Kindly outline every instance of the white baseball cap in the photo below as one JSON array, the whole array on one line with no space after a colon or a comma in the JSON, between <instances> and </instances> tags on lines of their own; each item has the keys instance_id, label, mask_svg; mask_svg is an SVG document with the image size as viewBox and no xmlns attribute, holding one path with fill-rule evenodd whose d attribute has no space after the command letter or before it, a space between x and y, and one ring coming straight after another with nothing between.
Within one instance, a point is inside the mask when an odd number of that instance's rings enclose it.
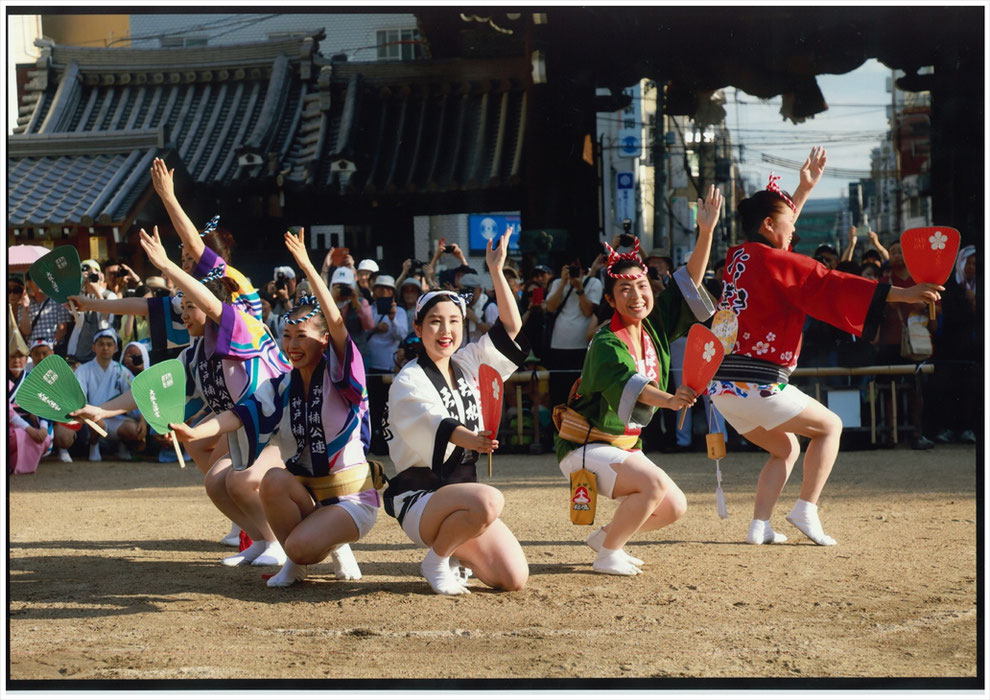
<instances>
[{"instance_id":1,"label":"white baseball cap","mask_svg":"<svg viewBox=\"0 0 990 700\"><path fill-rule=\"evenodd\" d=\"M390 288L395 289L395 281L393 276L387 275L378 275L374 281L373 286L381 286Z\"/></svg>"},{"instance_id":2,"label":"white baseball cap","mask_svg":"<svg viewBox=\"0 0 990 700\"><path fill-rule=\"evenodd\" d=\"M346 285L351 287L355 286L355 276L353 271L347 267L339 267L334 272L331 279L331 285L337 284Z\"/></svg>"},{"instance_id":3,"label":"white baseball cap","mask_svg":"<svg viewBox=\"0 0 990 700\"><path fill-rule=\"evenodd\" d=\"M369 271L374 273L379 271L379 265L373 260L369 259L365 259L360 261L357 267L357 270L362 271Z\"/></svg>"}]
</instances>

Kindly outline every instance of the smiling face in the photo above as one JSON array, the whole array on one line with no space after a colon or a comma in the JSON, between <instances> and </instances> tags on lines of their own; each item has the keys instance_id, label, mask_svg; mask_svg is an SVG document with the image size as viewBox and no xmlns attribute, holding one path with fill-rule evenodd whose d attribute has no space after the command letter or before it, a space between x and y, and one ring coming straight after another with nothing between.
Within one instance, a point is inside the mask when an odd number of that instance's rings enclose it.
<instances>
[{"instance_id":1,"label":"smiling face","mask_svg":"<svg viewBox=\"0 0 990 700\"><path fill-rule=\"evenodd\" d=\"M422 345L431 360L435 362L439 359L448 358L460 347L463 331L463 317L459 308L453 301L442 301L435 304L426 314L421 324L414 324L414 328L417 334L422 340Z\"/></svg>"},{"instance_id":2,"label":"smiling face","mask_svg":"<svg viewBox=\"0 0 990 700\"><path fill-rule=\"evenodd\" d=\"M186 247L181 248L181 268L187 273L191 275L197 264L197 261Z\"/></svg>"},{"instance_id":3,"label":"smiling face","mask_svg":"<svg viewBox=\"0 0 990 700\"><path fill-rule=\"evenodd\" d=\"M205 324L207 319L206 314L191 301L187 297L183 297L181 319L188 331L190 336L197 337L203 335Z\"/></svg>"},{"instance_id":4,"label":"smiling face","mask_svg":"<svg viewBox=\"0 0 990 700\"><path fill-rule=\"evenodd\" d=\"M794 211L785 205L779 205L772 214L764 219L761 225L760 234L776 248L785 250L789 248L795 230L794 221Z\"/></svg>"},{"instance_id":5,"label":"smiling face","mask_svg":"<svg viewBox=\"0 0 990 700\"><path fill-rule=\"evenodd\" d=\"M296 324L286 324L283 332L282 341L283 350L295 369L317 366L328 344L329 336L315 318Z\"/></svg>"},{"instance_id":6,"label":"smiling face","mask_svg":"<svg viewBox=\"0 0 990 700\"><path fill-rule=\"evenodd\" d=\"M615 282L611 294L606 294L606 298L609 303L620 315L624 322L640 322L649 315L653 307L653 295L648 276L644 275L634 280L626 280L620 279Z\"/></svg>"}]
</instances>

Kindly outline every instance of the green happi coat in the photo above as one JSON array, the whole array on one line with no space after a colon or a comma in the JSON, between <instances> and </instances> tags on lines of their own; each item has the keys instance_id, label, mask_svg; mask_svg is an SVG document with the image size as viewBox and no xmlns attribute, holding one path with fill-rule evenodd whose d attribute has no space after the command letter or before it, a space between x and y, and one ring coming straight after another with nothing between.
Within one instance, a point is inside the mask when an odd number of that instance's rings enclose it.
<instances>
[{"instance_id":1,"label":"green happi coat","mask_svg":"<svg viewBox=\"0 0 990 700\"><path fill-rule=\"evenodd\" d=\"M658 381L652 381L638 371L635 359L623 341L606 325L598 330L591 341L583 366L577 397L568 405L578 412L595 428L609 434L624 435L627 427L642 428L649 423L657 409L637 400L644 387L651 383L666 392L670 366L670 342L686 334L694 322L708 320L715 310L707 291L695 287L683 266L673 275L673 280L656 299L651 314L642 324L653 344L657 355ZM568 441L555 434L555 445L558 462L582 444ZM641 449L643 440L639 437L634 449Z\"/></svg>"}]
</instances>

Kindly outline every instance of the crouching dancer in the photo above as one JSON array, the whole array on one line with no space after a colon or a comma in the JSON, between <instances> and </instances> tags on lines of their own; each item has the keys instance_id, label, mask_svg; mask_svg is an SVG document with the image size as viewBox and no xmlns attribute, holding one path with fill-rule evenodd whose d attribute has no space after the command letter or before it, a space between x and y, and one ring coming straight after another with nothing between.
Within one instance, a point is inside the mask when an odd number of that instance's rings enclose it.
<instances>
[{"instance_id":1,"label":"crouching dancer","mask_svg":"<svg viewBox=\"0 0 990 700\"><path fill-rule=\"evenodd\" d=\"M325 284L307 256L302 229L297 236L286 232L284 242L309 280L316 297L304 297L286 317L282 346L293 366L291 373L271 379L276 399L276 427L270 445L278 445L278 452L263 451L251 468L263 474L258 492L264 515L287 557L282 569L266 583L271 587L286 587L306 578L307 566L331 557L337 578L360 579L362 574L348 545L367 534L376 521L380 501L365 454L369 434L367 397L363 361ZM243 409L224 412L192 429L179 424L171 426L183 440L193 440L239 429L243 423ZM249 503L238 503L243 510Z\"/></svg>"},{"instance_id":2,"label":"crouching dancer","mask_svg":"<svg viewBox=\"0 0 990 700\"><path fill-rule=\"evenodd\" d=\"M494 451L499 444L482 423L478 375L481 364L491 365L504 379L511 375L530 351L524 336L518 336L522 320L503 271L511 227L498 241L495 249L490 241L485 257L493 280L500 320L482 337L459 350L464 332L465 300L450 291L432 291L421 296L415 308L414 329L423 342L419 357L403 366L390 387L385 435L397 472L384 494L385 508L414 543L428 549L420 570L436 593L452 595L469 593L463 562L487 585L504 590L521 590L528 577L528 564L517 540L499 517L504 503L501 493L491 486L475 483L477 455Z\"/></svg>"}]
</instances>

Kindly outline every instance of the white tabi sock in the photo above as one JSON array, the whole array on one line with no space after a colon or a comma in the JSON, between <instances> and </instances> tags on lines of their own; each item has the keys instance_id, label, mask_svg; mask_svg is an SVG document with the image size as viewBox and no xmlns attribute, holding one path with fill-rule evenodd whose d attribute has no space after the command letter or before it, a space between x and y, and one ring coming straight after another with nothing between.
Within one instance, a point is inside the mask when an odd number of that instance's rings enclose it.
<instances>
[{"instance_id":1,"label":"white tabi sock","mask_svg":"<svg viewBox=\"0 0 990 700\"><path fill-rule=\"evenodd\" d=\"M62 462L67 463L71 463L72 459L67 449L65 448L59 448L58 453L58 459Z\"/></svg>"},{"instance_id":2,"label":"white tabi sock","mask_svg":"<svg viewBox=\"0 0 990 700\"><path fill-rule=\"evenodd\" d=\"M98 443L92 443L89 448L89 461L94 462L98 462L102 461L102 459Z\"/></svg>"},{"instance_id":3,"label":"white tabi sock","mask_svg":"<svg viewBox=\"0 0 990 700\"><path fill-rule=\"evenodd\" d=\"M601 547L597 556L593 564L593 569L598 572L609 574L632 576L643 572L628 560L628 556L623 553L621 549L615 550Z\"/></svg>"},{"instance_id":4,"label":"white tabi sock","mask_svg":"<svg viewBox=\"0 0 990 700\"><path fill-rule=\"evenodd\" d=\"M287 556L279 542L277 540L270 542L265 542L265 550L250 563L255 566L281 566L287 561Z\"/></svg>"},{"instance_id":5,"label":"white tabi sock","mask_svg":"<svg viewBox=\"0 0 990 700\"><path fill-rule=\"evenodd\" d=\"M359 580L362 576L359 566L348 544L343 544L330 551L332 564L336 578L344 580Z\"/></svg>"},{"instance_id":6,"label":"white tabi sock","mask_svg":"<svg viewBox=\"0 0 990 700\"><path fill-rule=\"evenodd\" d=\"M473 573L471 569L462 565L461 561L455 556L451 555L449 558L450 567L453 574L462 584L466 586Z\"/></svg>"},{"instance_id":7,"label":"white tabi sock","mask_svg":"<svg viewBox=\"0 0 990 700\"><path fill-rule=\"evenodd\" d=\"M232 521L231 522L231 526L229 532L220 540L220 544L231 547L240 547L240 533L242 532L241 528Z\"/></svg>"},{"instance_id":8,"label":"white tabi sock","mask_svg":"<svg viewBox=\"0 0 990 700\"><path fill-rule=\"evenodd\" d=\"M436 593L448 595L470 594L469 589L455 577L451 570L449 557L440 557L431 546L421 565L421 571L431 587Z\"/></svg>"},{"instance_id":9,"label":"white tabi sock","mask_svg":"<svg viewBox=\"0 0 990 700\"><path fill-rule=\"evenodd\" d=\"M786 517L788 521L818 545L829 546L837 544L836 540L824 533L819 518L817 505L798 498L795 505Z\"/></svg>"},{"instance_id":10,"label":"white tabi sock","mask_svg":"<svg viewBox=\"0 0 990 700\"><path fill-rule=\"evenodd\" d=\"M771 526L769 520L752 519L748 534L746 538L746 543L759 545L764 544L782 543L787 541L787 536L774 531Z\"/></svg>"},{"instance_id":11,"label":"white tabi sock","mask_svg":"<svg viewBox=\"0 0 990 700\"><path fill-rule=\"evenodd\" d=\"M222 559L222 563L227 566L237 566L251 563L265 551L268 543L261 541L259 542L253 542L252 545L235 555Z\"/></svg>"},{"instance_id":12,"label":"white tabi sock","mask_svg":"<svg viewBox=\"0 0 990 700\"><path fill-rule=\"evenodd\" d=\"M603 528L599 528L588 537L584 542L597 554L604 545L604 540L607 534ZM615 550L625 556L632 565L636 567L640 567L644 564L643 560L637 558L627 553L623 549Z\"/></svg>"},{"instance_id":13,"label":"white tabi sock","mask_svg":"<svg viewBox=\"0 0 990 700\"><path fill-rule=\"evenodd\" d=\"M267 580L267 587L288 587L297 582L303 581L307 577L308 571L308 567L304 565L298 565L291 561L291 559L286 559L285 563L279 572Z\"/></svg>"}]
</instances>

